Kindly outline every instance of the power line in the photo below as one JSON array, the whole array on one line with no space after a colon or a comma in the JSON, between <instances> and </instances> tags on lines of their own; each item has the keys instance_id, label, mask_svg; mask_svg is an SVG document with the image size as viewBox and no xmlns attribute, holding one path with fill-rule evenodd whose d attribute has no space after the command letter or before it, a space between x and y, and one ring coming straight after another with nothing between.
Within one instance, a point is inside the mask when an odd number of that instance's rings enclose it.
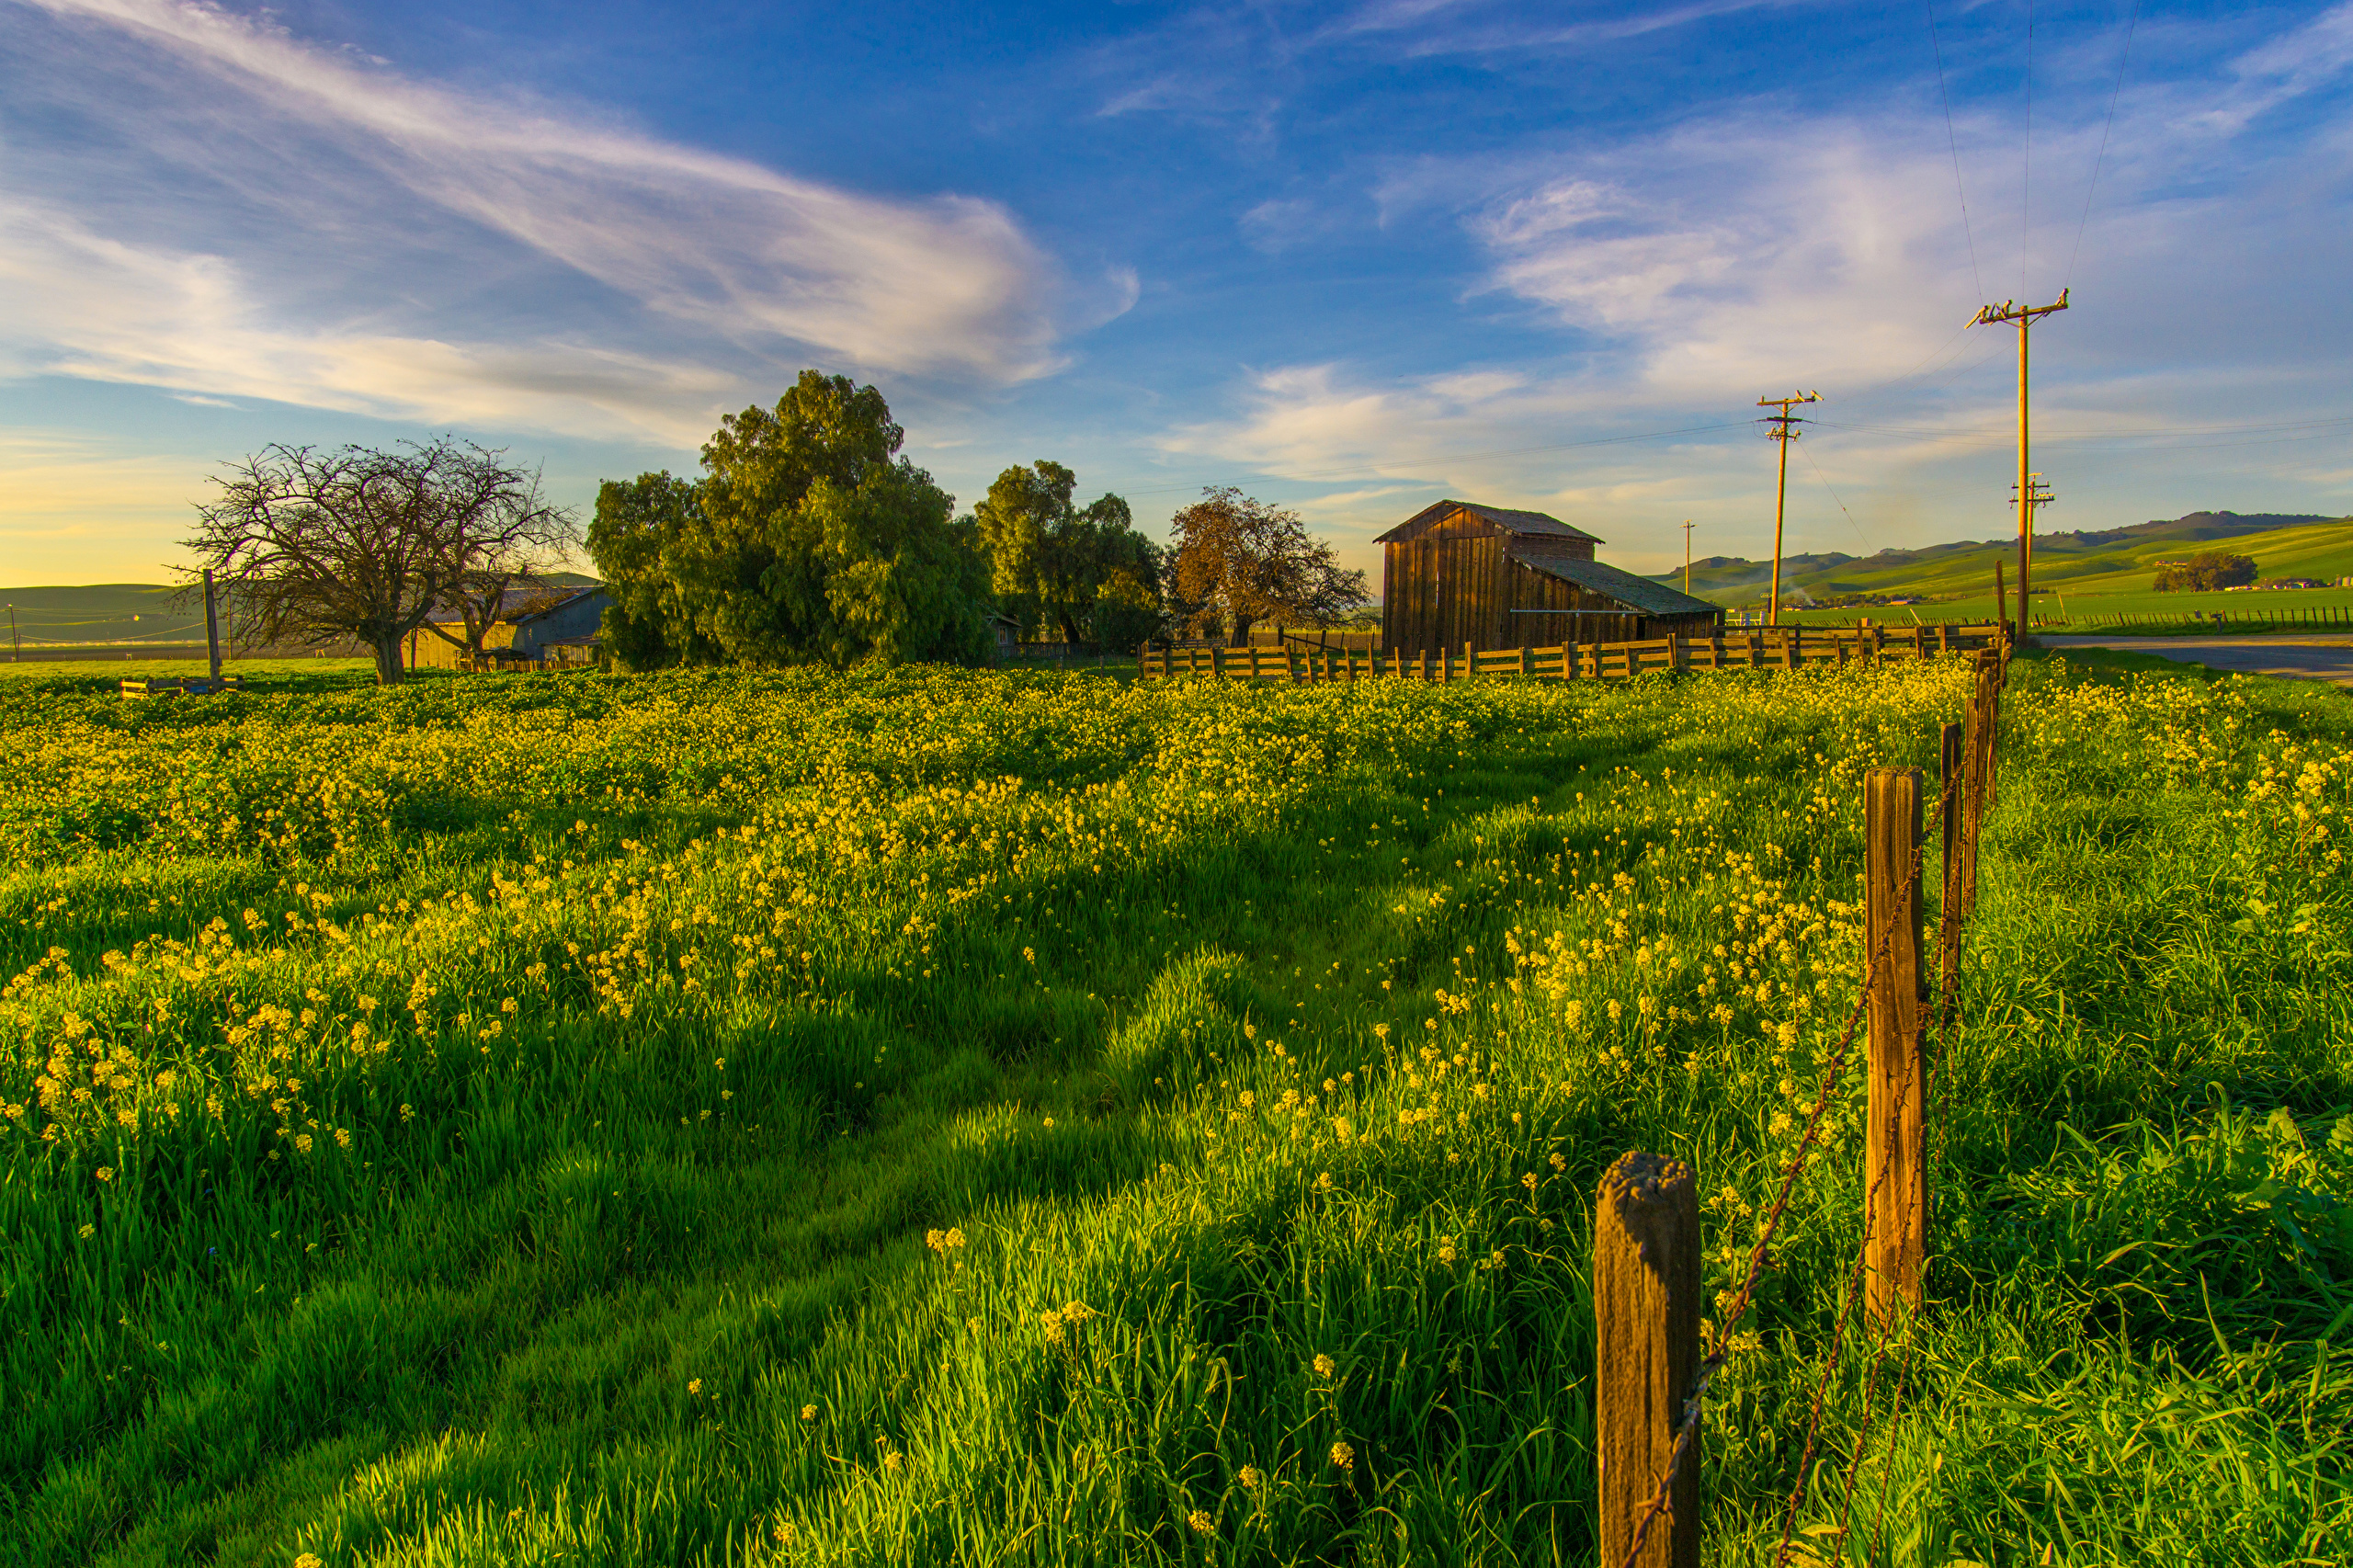
<instances>
[{"instance_id":1,"label":"power line","mask_svg":"<svg viewBox=\"0 0 2353 1568\"><path fill-rule=\"evenodd\" d=\"M1740 421L1538 446L1433 454L1419 459L1374 459L1346 468L1298 473L1277 473L1261 467L1252 472L1274 478L1297 481L1368 476L1374 470L1422 467L1498 457L1541 453L1629 443L1745 427L1751 421ZM1201 487L1188 484L1124 489L1120 494L1132 495L1188 492Z\"/></svg>"},{"instance_id":2,"label":"power line","mask_svg":"<svg viewBox=\"0 0 2353 1568\"><path fill-rule=\"evenodd\" d=\"M1928 24L1938 76L1940 96L1948 125L1949 140L1960 203L1972 270L1972 278L1983 303L1986 298L1973 243L1973 229L1969 215L1950 106L1949 87L1942 62L1933 0L1926 0Z\"/></svg>"},{"instance_id":3,"label":"power line","mask_svg":"<svg viewBox=\"0 0 2353 1568\"><path fill-rule=\"evenodd\" d=\"M2034 0L2028 0L2025 85L2025 131L2022 161L2021 218L2020 297L2026 296L2030 254L2030 196L2033 65L2035 18Z\"/></svg>"},{"instance_id":4,"label":"power line","mask_svg":"<svg viewBox=\"0 0 2353 1568\"><path fill-rule=\"evenodd\" d=\"M1870 548L1868 537L1830 483L1824 472L1810 452L1802 448L1801 453L1812 467L1834 502L1854 528L1859 541L1867 551Z\"/></svg>"},{"instance_id":5,"label":"power line","mask_svg":"<svg viewBox=\"0 0 2353 1568\"><path fill-rule=\"evenodd\" d=\"M2105 148L2109 143L2129 59L2130 47L2136 26L2140 0L2135 0L2129 20L2111 97L2111 102L2087 192L2077 237L2071 254L2062 288L2071 283L2073 268L2079 256L2100 172L2104 162Z\"/></svg>"},{"instance_id":6,"label":"power line","mask_svg":"<svg viewBox=\"0 0 2353 1568\"><path fill-rule=\"evenodd\" d=\"M2353 424L2353 415L2317 420L2203 426L2175 426L2154 429L2044 430L2043 438L2071 440L2128 438L2169 441L2182 435L2216 434L2259 434L2279 431L2328 430ZM2010 437L1987 429L1975 431L1932 427L1892 426L1839 421L1814 420L1824 429L1977 441L1996 441L2006 445Z\"/></svg>"}]
</instances>

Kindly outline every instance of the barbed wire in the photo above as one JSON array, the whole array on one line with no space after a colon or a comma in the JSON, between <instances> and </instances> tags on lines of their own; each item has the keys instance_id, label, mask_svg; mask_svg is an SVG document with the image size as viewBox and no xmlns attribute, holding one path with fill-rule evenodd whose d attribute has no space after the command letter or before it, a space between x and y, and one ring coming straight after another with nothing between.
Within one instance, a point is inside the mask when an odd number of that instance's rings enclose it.
<instances>
[{"instance_id":1,"label":"barbed wire","mask_svg":"<svg viewBox=\"0 0 2353 1568\"><path fill-rule=\"evenodd\" d=\"M1848 1061L1859 1025L1865 1015L1881 964L1892 949L1894 932L1892 925L1871 953L1866 967L1864 983L1846 1019L1837 1048L1825 1068L1798 1144L1750 1255L1745 1277L1701 1367L1678 1423L1677 1434L1664 1473L1638 1524L1620 1568L1633 1568L1654 1523L1670 1506L1672 1486L1694 1440L1706 1393L1729 1358L1731 1343L1751 1305L1765 1269L1768 1249L1818 1137L1832 1096ZM1940 821L1947 801L1941 797L1924 823L1898 902L1915 895L1926 860L1921 849L1930 825Z\"/></svg>"}]
</instances>

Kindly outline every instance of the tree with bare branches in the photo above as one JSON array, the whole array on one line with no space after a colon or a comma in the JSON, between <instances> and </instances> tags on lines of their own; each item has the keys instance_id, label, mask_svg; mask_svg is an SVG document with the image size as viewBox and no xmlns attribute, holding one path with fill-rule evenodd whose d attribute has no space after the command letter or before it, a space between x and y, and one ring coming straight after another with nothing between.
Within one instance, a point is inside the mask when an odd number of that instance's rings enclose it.
<instances>
[{"instance_id":1,"label":"tree with bare branches","mask_svg":"<svg viewBox=\"0 0 2353 1568\"><path fill-rule=\"evenodd\" d=\"M579 540L573 514L544 500L538 473L508 463L505 452L445 437L424 445L404 442L389 452L349 445L333 452L274 444L214 477L220 496L199 506L199 528L184 545L198 558L191 577L209 568L233 590L248 642L358 641L372 650L380 683L403 680L402 643L438 606L460 597L479 608L515 578L533 574Z\"/></svg>"},{"instance_id":2,"label":"tree with bare branches","mask_svg":"<svg viewBox=\"0 0 2353 1568\"><path fill-rule=\"evenodd\" d=\"M1264 620L1308 626L1337 625L1369 600L1365 574L1338 567L1328 542L1309 536L1297 514L1256 501L1232 487L1209 487L1203 499L1176 512L1170 525L1175 545L1170 584L1182 618L1204 631L1222 629L1235 646L1244 643L1253 624Z\"/></svg>"}]
</instances>

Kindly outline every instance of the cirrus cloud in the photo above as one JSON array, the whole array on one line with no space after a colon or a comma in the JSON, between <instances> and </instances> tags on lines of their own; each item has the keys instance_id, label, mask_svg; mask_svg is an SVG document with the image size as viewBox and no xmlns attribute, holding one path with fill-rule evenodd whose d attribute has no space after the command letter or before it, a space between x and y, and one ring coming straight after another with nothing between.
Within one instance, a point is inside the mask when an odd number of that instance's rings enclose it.
<instances>
[{"instance_id":1,"label":"cirrus cloud","mask_svg":"<svg viewBox=\"0 0 2353 1568\"><path fill-rule=\"evenodd\" d=\"M836 368L983 384L1016 383L1056 369L1066 333L1120 312L1134 297L1129 276L1076 287L1001 205L955 194L917 199L854 192L569 112L460 93L297 39L265 21L188 0L17 0L0 17L18 47L0 83L17 106L9 171L0 176L0 267L11 285L0 328L7 367L426 418L515 421L585 434L630 427L676 439L746 385L813 358Z\"/></svg>"}]
</instances>

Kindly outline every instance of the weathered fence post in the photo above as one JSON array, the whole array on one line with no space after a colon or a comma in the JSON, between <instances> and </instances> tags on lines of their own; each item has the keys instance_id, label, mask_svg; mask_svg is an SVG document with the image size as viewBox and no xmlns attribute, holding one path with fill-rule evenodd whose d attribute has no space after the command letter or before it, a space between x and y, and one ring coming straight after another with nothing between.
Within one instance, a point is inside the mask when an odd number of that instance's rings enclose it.
<instances>
[{"instance_id":1,"label":"weathered fence post","mask_svg":"<svg viewBox=\"0 0 2353 1568\"><path fill-rule=\"evenodd\" d=\"M1921 905L1915 869L1921 835L1921 776L1915 768L1873 768L1866 778L1866 961L1869 979L1869 1106L1864 1176L1866 1187L1867 1307L1874 1320L1890 1325L1897 1320L1899 1300L1908 1309L1919 1305L1925 1250L1926 1176L1923 1139Z\"/></svg>"},{"instance_id":2,"label":"weathered fence post","mask_svg":"<svg viewBox=\"0 0 2353 1568\"><path fill-rule=\"evenodd\" d=\"M1939 764L1941 829L1941 883L1938 952L1938 979L1943 1024L1949 1028L1955 1012L1962 903L1962 844L1961 821L1967 765L1963 725L1949 722L1940 728Z\"/></svg>"},{"instance_id":3,"label":"weathered fence post","mask_svg":"<svg viewBox=\"0 0 2353 1568\"><path fill-rule=\"evenodd\" d=\"M1960 907L1964 918L1974 912L1978 885L1978 843L1984 809L1985 785L1990 756L1986 737L1986 699L1988 687L1985 655L1980 653L1975 659L1975 678L1964 717L1965 754L1961 832Z\"/></svg>"},{"instance_id":4,"label":"weathered fence post","mask_svg":"<svg viewBox=\"0 0 2353 1568\"><path fill-rule=\"evenodd\" d=\"M1688 1164L1668 1157L1639 1152L1623 1154L1603 1176L1597 1200L1592 1279L1597 1322L1596 1416L1601 1563L1608 1568L1626 1563L1654 1498L1674 1460L1677 1433L1696 1384L1699 1358L1700 1243L1696 1178ZM1635 1568L1697 1568L1699 1559L1699 1432L1695 1426L1690 1447L1675 1468L1666 1507L1650 1520Z\"/></svg>"}]
</instances>

